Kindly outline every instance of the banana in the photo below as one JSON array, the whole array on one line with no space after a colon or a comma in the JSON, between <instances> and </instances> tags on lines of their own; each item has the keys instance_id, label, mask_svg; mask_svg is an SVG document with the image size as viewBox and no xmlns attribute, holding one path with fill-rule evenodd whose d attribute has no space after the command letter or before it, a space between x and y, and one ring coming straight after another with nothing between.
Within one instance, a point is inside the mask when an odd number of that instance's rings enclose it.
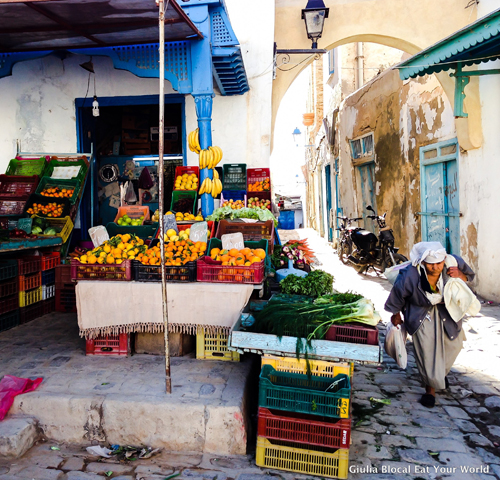
<instances>
[{"instance_id":1,"label":"banana","mask_svg":"<svg viewBox=\"0 0 500 480\"><path fill-rule=\"evenodd\" d=\"M205 167L205 150L201 150L199 154L199 165L200 169L204 169Z\"/></svg>"},{"instance_id":2,"label":"banana","mask_svg":"<svg viewBox=\"0 0 500 480\"><path fill-rule=\"evenodd\" d=\"M192 144L192 133L194 132L190 132L188 136L188 146L191 151L194 152L194 150Z\"/></svg>"},{"instance_id":3,"label":"banana","mask_svg":"<svg viewBox=\"0 0 500 480\"><path fill-rule=\"evenodd\" d=\"M217 185L216 181L212 181L213 186L212 191L211 193L213 198L217 197L218 193Z\"/></svg>"},{"instance_id":4,"label":"banana","mask_svg":"<svg viewBox=\"0 0 500 480\"><path fill-rule=\"evenodd\" d=\"M213 146L212 148L213 148L217 155L217 160L215 164L216 165L220 162L223 156L223 153L221 148L217 146Z\"/></svg>"},{"instance_id":5,"label":"banana","mask_svg":"<svg viewBox=\"0 0 500 480\"><path fill-rule=\"evenodd\" d=\"M200 195L206 192L207 190L208 183L207 180L209 180L207 176L202 183L199 193Z\"/></svg>"},{"instance_id":6,"label":"banana","mask_svg":"<svg viewBox=\"0 0 500 480\"><path fill-rule=\"evenodd\" d=\"M199 141L199 128L196 128L194 138L194 147L198 152L199 153L201 149L201 147Z\"/></svg>"},{"instance_id":7,"label":"banana","mask_svg":"<svg viewBox=\"0 0 500 480\"><path fill-rule=\"evenodd\" d=\"M219 179L219 174L217 170L215 168L213 172L213 177L215 180Z\"/></svg>"},{"instance_id":8,"label":"banana","mask_svg":"<svg viewBox=\"0 0 500 480\"><path fill-rule=\"evenodd\" d=\"M221 193L222 191L222 183L220 179L218 177L215 181L217 186L217 195Z\"/></svg>"},{"instance_id":9,"label":"banana","mask_svg":"<svg viewBox=\"0 0 500 480\"><path fill-rule=\"evenodd\" d=\"M214 158L212 150L211 151L210 148L207 151L208 163L207 167L208 169L212 169L213 168Z\"/></svg>"}]
</instances>

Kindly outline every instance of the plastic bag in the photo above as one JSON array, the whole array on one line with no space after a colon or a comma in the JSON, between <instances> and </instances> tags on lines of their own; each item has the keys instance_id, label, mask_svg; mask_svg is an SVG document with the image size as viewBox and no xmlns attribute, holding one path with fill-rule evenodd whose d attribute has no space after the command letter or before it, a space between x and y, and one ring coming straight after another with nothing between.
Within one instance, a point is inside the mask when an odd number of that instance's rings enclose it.
<instances>
[{"instance_id":1,"label":"plastic bag","mask_svg":"<svg viewBox=\"0 0 500 480\"><path fill-rule=\"evenodd\" d=\"M407 353L405 343L406 345L407 333L404 324L396 326L389 322L386 329L386 333L384 345L384 349L387 354L395 360L400 368L406 369L407 363Z\"/></svg>"},{"instance_id":2,"label":"plastic bag","mask_svg":"<svg viewBox=\"0 0 500 480\"><path fill-rule=\"evenodd\" d=\"M125 186L125 192L124 201L128 204L132 204L137 202L137 198L133 185L131 181L128 181Z\"/></svg>"},{"instance_id":3,"label":"plastic bag","mask_svg":"<svg viewBox=\"0 0 500 480\"><path fill-rule=\"evenodd\" d=\"M138 184L139 188L144 190L148 190L153 187L154 183L154 180L153 180L149 171L147 167L144 167L139 177Z\"/></svg>"},{"instance_id":4,"label":"plastic bag","mask_svg":"<svg viewBox=\"0 0 500 480\"><path fill-rule=\"evenodd\" d=\"M405 268L411 264L411 261L407 261L405 262L388 268L384 271L384 275L389 282L393 285L395 282L398 275L401 270Z\"/></svg>"},{"instance_id":5,"label":"plastic bag","mask_svg":"<svg viewBox=\"0 0 500 480\"><path fill-rule=\"evenodd\" d=\"M41 377L34 380L7 375L5 375L0 382L0 421L4 419L14 400L15 396L35 390L43 380Z\"/></svg>"}]
</instances>

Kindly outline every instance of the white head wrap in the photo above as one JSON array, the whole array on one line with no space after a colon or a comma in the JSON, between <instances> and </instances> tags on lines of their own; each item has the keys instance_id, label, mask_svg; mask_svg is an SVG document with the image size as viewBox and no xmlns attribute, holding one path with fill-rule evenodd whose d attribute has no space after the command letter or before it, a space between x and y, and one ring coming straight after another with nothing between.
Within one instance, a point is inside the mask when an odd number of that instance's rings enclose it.
<instances>
[{"instance_id":1,"label":"white head wrap","mask_svg":"<svg viewBox=\"0 0 500 480\"><path fill-rule=\"evenodd\" d=\"M430 263L439 263L445 260L447 256L446 250L445 249L440 242L421 242L414 245L410 253L410 258L413 266L419 265L423 262Z\"/></svg>"}]
</instances>

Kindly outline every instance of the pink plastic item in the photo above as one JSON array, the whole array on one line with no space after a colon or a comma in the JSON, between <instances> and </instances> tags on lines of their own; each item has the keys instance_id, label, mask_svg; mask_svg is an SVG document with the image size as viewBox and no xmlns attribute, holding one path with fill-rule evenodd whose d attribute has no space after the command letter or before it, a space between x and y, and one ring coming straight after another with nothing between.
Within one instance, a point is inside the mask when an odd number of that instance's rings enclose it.
<instances>
[{"instance_id":1,"label":"pink plastic item","mask_svg":"<svg viewBox=\"0 0 500 480\"><path fill-rule=\"evenodd\" d=\"M21 378L9 375L5 375L0 382L0 421L4 419L14 400L14 397L20 394L31 392L39 386L43 379L39 378L32 380L24 378Z\"/></svg>"}]
</instances>

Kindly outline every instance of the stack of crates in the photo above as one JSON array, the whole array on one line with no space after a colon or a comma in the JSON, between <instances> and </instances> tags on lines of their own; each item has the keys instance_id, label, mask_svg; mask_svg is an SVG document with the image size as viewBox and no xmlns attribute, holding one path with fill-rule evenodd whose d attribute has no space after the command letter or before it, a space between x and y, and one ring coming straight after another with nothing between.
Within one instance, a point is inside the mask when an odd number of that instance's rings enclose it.
<instances>
[{"instance_id":1,"label":"stack of crates","mask_svg":"<svg viewBox=\"0 0 500 480\"><path fill-rule=\"evenodd\" d=\"M284 357L263 356L259 384L259 401L256 464L263 467L331 478L348 479L348 464L351 426L350 411L350 403L352 364L309 360L309 373L306 360Z\"/></svg>"},{"instance_id":2,"label":"stack of crates","mask_svg":"<svg viewBox=\"0 0 500 480\"><path fill-rule=\"evenodd\" d=\"M55 270L55 311L60 312L68 313L77 311L76 304L76 285L72 280L71 265L67 264L59 264Z\"/></svg>"},{"instance_id":3,"label":"stack of crates","mask_svg":"<svg viewBox=\"0 0 500 480\"><path fill-rule=\"evenodd\" d=\"M0 260L0 332L18 325L19 323L19 299L18 270L18 264L17 260L5 259L7 260Z\"/></svg>"},{"instance_id":4,"label":"stack of crates","mask_svg":"<svg viewBox=\"0 0 500 480\"><path fill-rule=\"evenodd\" d=\"M42 257L42 300L44 315L55 311L56 269L60 264L60 253L58 252Z\"/></svg>"},{"instance_id":5,"label":"stack of crates","mask_svg":"<svg viewBox=\"0 0 500 480\"><path fill-rule=\"evenodd\" d=\"M41 270L42 266L41 256L27 256L18 258L18 280L20 316L20 323L23 324L43 315L42 298Z\"/></svg>"}]
</instances>

